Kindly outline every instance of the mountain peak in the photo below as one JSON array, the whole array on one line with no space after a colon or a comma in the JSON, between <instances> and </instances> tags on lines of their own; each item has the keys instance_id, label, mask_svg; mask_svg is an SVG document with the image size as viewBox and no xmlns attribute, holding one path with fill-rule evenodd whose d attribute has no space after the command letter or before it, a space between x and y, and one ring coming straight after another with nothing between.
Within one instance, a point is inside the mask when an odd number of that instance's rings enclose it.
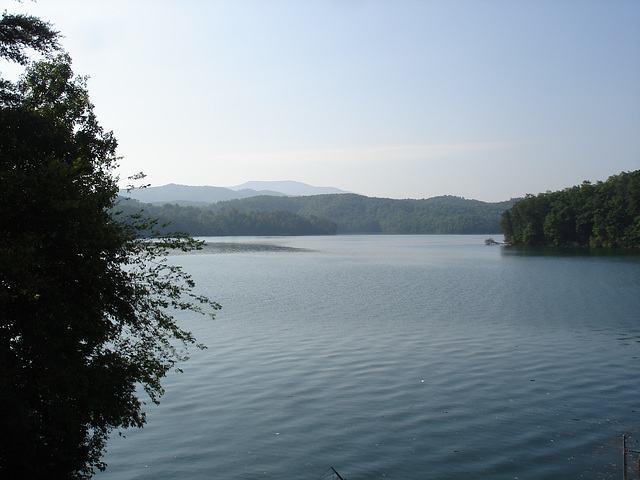
<instances>
[{"instance_id":1,"label":"mountain peak","mask_svg":"<svg viewBox=\"0 0 640 480\"><path fill-rule=\"evenodd\" d=\"M162 186L134 190L130 192L123 190L119 194L147 203L175 203L183 205L211 204L221 201L244 198L260 195L279 196L303 196L324 194L349 193L332 187L316 187L299 182L291 181L253 181L230 188L209 186L191 186L172 183Z\"/></svg>"},{"instance_id":2,"label":"mountain peak","mask_svg":"<svg viewBox=\"0 0 640 480\"><path fill-rule=\"evenodd\" d=\"M261 191L266 190L279 192L285 195L294 196L299 196L325 194L347 193L349 192L332 187L318 187L295 181L286 180L284 181L250 181L240 185L229 187L232 190L236 191L246 189Z\"/></svg>"}]
</instances>

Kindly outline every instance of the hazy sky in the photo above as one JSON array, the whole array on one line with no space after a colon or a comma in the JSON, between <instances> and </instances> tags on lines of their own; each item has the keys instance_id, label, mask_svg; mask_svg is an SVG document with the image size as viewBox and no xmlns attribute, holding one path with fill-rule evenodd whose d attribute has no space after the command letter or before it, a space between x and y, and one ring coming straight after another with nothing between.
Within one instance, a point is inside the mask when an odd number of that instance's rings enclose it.
<instances>
[{"instance_id":1,"label":"hazy sky","mask_svg":"<svg viewBox=\"0 0 640 480\"><path fill-rule=\"evenodd\" d=\"M9 13L30 13L50 22L64 35L63 46L73 56L75 73L90 76L89 89L101 124L118 137L122 177L144 170L149 183L230 186L253 180L295 180L319 186L331 186L370 196L398 198L424 198L447 194L493 202L565 187L640 168L640 1L636 0L446 0L254 0L40 0L0 1ZM0 70L9 77L13 70L3 63Z\"/></svg>"}]
</instances>

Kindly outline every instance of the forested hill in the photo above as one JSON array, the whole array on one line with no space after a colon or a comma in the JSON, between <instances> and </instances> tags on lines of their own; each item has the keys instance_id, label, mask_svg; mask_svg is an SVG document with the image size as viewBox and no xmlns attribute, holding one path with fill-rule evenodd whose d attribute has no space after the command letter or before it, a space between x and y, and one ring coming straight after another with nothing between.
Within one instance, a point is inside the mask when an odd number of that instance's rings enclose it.
<instances>
[{"instance_id":1,"label":"forested hill","mask_svg":"<svg viewBox=\"0 0 640 480\"><path fill-rule=\"evenodd\" d=\"M272 236L295 235L335 235L337 226L331 221L311 215L303 216L286 211L241 211L234 209L215 212L209 209L193 206L180 206L176 204L165 204L161 206L149 204L143 204L136 200L126 199L121 198L115 211L119 212L120 218L139 215L150 220L157 220L156 230L162 234L174 232L185 232L192 236Z\"/></svg>"},{"instance_id":2,"label":"forested hill","mask_svg":"<svg viewBox=\"0 0 640 480\"><path fill-rule=\"evenodd\" d=\"M528 195L504 212L501 226L506 242L515 245L582 246L640 248L640 170L610 176L607 181L594 184L587 182L561 191L542 193L536 196Z\"/></svg>"},{"instance_id":3,"label":"forested hill","mask_svg":"<svg viewBox=\"0 0 640 480\"><path fill-rule=\"evenodd\" d=\"M500 215L505 210L512 206L515 200L497 203L489 203L452 196L443 196L420 200L406 199L400 200L370 197L354 194L340 194L338 195L318 195L302 197L276 197L264 196L219 202L209 207L217 211L236 209L241 211L260 210L283 210L302 215L313 215L324 218L336 223L338 233L436 234L479 234L499 232Z\"/></svg>"},{"instance_id":4,"label":"forested hill","mask_svg":"<svg viewBox=\"0 0 640 480\"><path fill-rule=\"evenodd\" d=\"M441 234L498 234L501 213L512 206L516 200L497 203L489 203L452 196L444 196L421 200L399 200L369 197L353 194L326 194L294 197L261 196L220 202L204 207L183 207L176 205L155 206L143 204L147 215L160 218L161 222L172 221L171 228L188 232L193 235L219 235L222 220L228 226L227 231L239 231L231 226L233 222L242 222L242 233L231 233L227 234L260 235L264 229L252 229L251 224L262 222L268 216L275 222L285 219L284 214L290 214L286 221L299 222L303 219L311 223L307 234L315 234L319 231L329 232L332 224L334 228L333 233Z\"/></svg>"}]
</instances>

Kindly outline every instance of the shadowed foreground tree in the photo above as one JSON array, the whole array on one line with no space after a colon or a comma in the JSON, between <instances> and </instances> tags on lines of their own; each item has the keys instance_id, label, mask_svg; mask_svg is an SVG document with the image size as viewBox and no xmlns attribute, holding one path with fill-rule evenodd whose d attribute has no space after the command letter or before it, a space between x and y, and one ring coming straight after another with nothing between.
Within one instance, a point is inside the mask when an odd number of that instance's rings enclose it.
<instances>
[{"instance_id":1,"label":"shadowed foreground tree","mask_svg":"<svg viewBox=\"0 0 640 480\"><path fill-rule=\"evenodd\" d=\"M101 460L109 434L116 428L141 427L146 419L136 389L140 384L155 403L163 393L161 379L186 356L186 347L196 343L191 333L180 328L172 316L173 310L215 311L220 305L194 293L194 283L187 274L164 258L170 248L195 249L199 244L186 235L142 240L141 231L153 228L153 223L112 214L118 191L117 179L114 175L116 140L97 123L86 87L86 79L73 76L70 57L64 53L30 65L17 84L3 80L0 107L0 478L87 478L106 467ZM16 18L5 14L0 25L0 57L26 63L25 49L33 48L46 55L57 48L56 33L46 24L30 17Z\"/></svg>"}]
</instances>

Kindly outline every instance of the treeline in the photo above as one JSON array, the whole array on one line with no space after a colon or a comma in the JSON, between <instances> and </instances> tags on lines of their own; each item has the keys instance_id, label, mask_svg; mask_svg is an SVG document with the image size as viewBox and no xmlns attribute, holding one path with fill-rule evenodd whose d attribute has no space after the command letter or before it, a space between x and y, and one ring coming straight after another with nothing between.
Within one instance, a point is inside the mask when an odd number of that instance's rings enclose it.
<instances>
[{"instance_id":1,"label":"treeline","mask_svg":"<svg viewBox=\"0 0 640 480\"><path fill-rule=\"evenodd\" d=\"M213 210L190 206L180 206L173 204L165 204L161 206L156 206L149 204L142 204L134 200L121 199L116 209L123 218L129 215L139 215L148 219L157 219L156 229L161 234L173 232L186 232L193 236L254 236L311 235L336 235L336 224L330 221L313 215L303 216L286 211L243 211L233 208L217 212Z\"/></svg>"},{"instance_id":2,"label":"treeline","mask_svg":"<svg viewBox=\"0 0 640 480\"><path fill-rule=\"evenodd\" d=\"M262 196L219 202L205 208L217 211L233 208L243 211L287 211L300 215L315 215L329 220L337 224L337 233L437 234L473 234L496 233L500 232L500 216L503 211L511 206L516 200L497 203L489 203L452 196L441 196L423 200L375 198L354 194L330 194L298 197L284 197Z\"/></svg>"},{"instance_id":3,"label":"treeline","mask_svg":"<svg viewBox=\"0 0 640 480\"><path fill-rule=\"evenodd\" d=\"M507 243L517 245L574 246L640 248L640 170L610 176L607 181L594 184L586 181L579 185L559 191L528 195L502 214L501 229Z\"/></svg>"},{"instance_id":4,"label":"treeline","mask_svg":"<svg viewBox=\"0 0 640 480\"><path fill-rule=\"evenodd\" d=\"M517 200L497 203L489 203L452 196L443 196L420 200L399 200L369 197L353 194L326 194L299 197L261 196L218 202L205 207L181 206L173 204L157 205L141 204L134 200L121 201L121 205L129 214L144 208L144 215L150 218L158 218L161 224L170 223L166 230L183 231L196 236L249 235L322 235L342 233L431 234L475 234L496 233L500 231L500 214Z\"/></svg>"}]
</instances>

